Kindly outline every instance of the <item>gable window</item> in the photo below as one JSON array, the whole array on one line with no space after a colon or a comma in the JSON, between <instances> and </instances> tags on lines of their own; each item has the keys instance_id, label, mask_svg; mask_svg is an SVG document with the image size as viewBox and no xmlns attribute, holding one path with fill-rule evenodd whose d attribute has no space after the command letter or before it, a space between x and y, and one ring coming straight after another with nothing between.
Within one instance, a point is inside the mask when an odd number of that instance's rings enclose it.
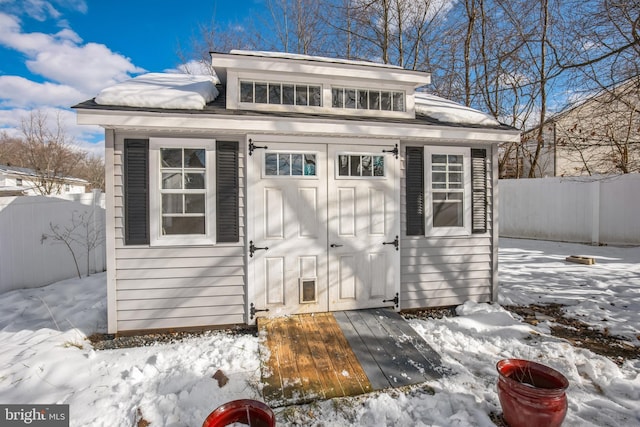
<instances>
[{"instance_id":1,"label":"gable window","mask_svg":"<svg viewBox=\"0 0 640 427\"><path fill-rule=\"evenodd\" d=\"M213 169L215 140L193 139L151 138L150 144L150 235L152 244L171 244L179 241L183 244L211 244L215 242L215 214L214 173Z\"/></svg>"},{"instance_id":2,"label":"gable window","mask_svg":"<svg viewBox=\"0 0 640 427\"><path fill-rule=\"evenodd\" d=\"M16 186L23 186L23 180L20 178L16 178Z\"/></svg>"},{"instance_id":3,"label":"gable window","mask_svg":"<svg viewBox=\"0 0 640 427\"><path fill-rule=\"evenodd\" d=\"M322 89L320 85L298 84L283 82L263 82L243 80L240 83L240 102L249 103L300 106L309 106L320 107L322 104Z\"/></svg>"},{"instance_id":4,"label":"gable window","mask_svg":"<svg viewBox=\"0 0 640 427\"><path fill-rule=\"evenodd\" d=\"M332 107L344 109L361 109L385 111L394 111L405 112L405 92L400 92L384 91L368 89L345 88L341 87L332 87Z\"/></svg>"}]
</instances>

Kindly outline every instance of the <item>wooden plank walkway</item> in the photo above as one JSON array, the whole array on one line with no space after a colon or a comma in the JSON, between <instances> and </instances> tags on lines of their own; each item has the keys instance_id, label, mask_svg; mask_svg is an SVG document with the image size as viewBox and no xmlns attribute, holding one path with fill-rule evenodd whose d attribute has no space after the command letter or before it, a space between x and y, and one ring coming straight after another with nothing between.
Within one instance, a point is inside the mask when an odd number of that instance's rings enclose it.
<instances>
[{"instance_id":1,"label":"wooden plank walkway","mask_svg":"<svg viewBox=\"0 0 640 427\"><path fill-rule=\"evenodd\" d=\"M444 372L441 366L441 357L417 333L399 314L389 309L370 309L339 312L334 313L335 317L373 386L377 390L392 387L401 387L441 378Z\"/></svg>"},{"instance_id":2,"label":"wooden plank walkway","mask_svg":"<svg viewBox=\"0 0 640 427\"><path fill-rule=\"evenodd\" d=\"M366 393L373 390L367 377L331 313L317 313L269 319L265 318L258 318L259 333L265 338L261 346L263 397L270 406L275 407Z\"/></svg>"},{"instance_id":3,"label":"wooden plank walkway","mask_svg":"<svg viewBox=\"0 0 640 427\"><path fill-rule=\"evenodd\" d=\"M389 309L372 309L330 313L318 313L275 318L258 318L258 326L262 339L261 346L263 397L270 406L275 407L345 396L351 396L388 388L415 384L441 377L440 357L406 322L400 315Z\"/></svg>"}]
</instances>

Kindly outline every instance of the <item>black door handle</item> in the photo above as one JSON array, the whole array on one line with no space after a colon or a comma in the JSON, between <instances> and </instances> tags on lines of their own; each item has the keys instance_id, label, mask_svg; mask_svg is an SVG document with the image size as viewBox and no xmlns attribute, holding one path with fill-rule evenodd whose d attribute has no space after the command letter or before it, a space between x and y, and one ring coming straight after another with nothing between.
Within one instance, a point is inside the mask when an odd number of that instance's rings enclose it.
<instances>
[{"instance_id":1,"label":"black door handle","mask_svg":"<svg viewBox=\"0 0 640 427\"><path fill-rule=\"evenodd\" d=\"M338 244L331 244L330 247L332 248L336 248L341 247L344 245Z\"/></svg>"}]
</instances>

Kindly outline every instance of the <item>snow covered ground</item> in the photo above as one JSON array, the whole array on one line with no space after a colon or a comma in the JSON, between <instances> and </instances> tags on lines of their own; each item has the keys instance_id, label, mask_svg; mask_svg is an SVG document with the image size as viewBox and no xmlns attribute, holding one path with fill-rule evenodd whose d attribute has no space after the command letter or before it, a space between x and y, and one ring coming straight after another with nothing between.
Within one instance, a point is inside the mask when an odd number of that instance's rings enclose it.
<instances>
[{"instance_id":1,"label":"snow covered ground","mask_svg":"<svg viewBox=\"0 0 640 427\"><path fill-rule=\"evenodd\" d=\"M241 398L259 398L258 338L250 335L233 335L216 332L178 342L131 349L95 351L84 337L106 329L105 275L101 274L80 280L67 280L42 288L7 292L0 297L0 403L70 404L71 426L133 426L141 416L153 426L200 426L208 413L224 402ZM275 410L279 426L494 426L488 414L501 412L495 387L497 376L494 363L503 358L515 357L535 360L560 370L569 380L569 411L564 426L640 426L640 360L627 361L620 367L608 359L549 335L549 324L528 325L497 305L468 303L456 308L459 316L440 319L410 320L410 324L439 352L451 375L428 384L436 393L422 386ZM540 241L500 239L500 304L522 304L556 302L569 305L567 312L596 327L627 337L632 344L640 346L640 248L596 247ZM597 265L588 266L564 262L567 255L595 256ZM221 388L212 376L220 368L230 380Z\"/></svg>"}]
</instances>

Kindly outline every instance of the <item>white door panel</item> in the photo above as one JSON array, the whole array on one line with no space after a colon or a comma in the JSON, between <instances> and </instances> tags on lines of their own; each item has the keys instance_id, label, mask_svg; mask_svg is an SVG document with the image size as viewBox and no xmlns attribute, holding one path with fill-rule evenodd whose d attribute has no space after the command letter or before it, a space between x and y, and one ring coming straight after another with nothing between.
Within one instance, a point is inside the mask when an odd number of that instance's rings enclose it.
<instances>
[{"instance_id":1,"label":"white door panel","mask_svg":"<svg viewBox=\"0 0 640 427\"><path fill-rule=\"evenodd\" d=\"M249 207L250 239L256 249L249 259L250 278L249 297L257 310L269 309L268 316L388 306L383 300L393 299L399 288L400 253L393 244L382 245L394 241L400 230L398 161L393 155L382 153L383 147L366 145L351 146L324 144L267 143L268 148L255 151L247 158L252 172L248 182L251 203ZM307 175L310 170L295 165L301 154L314 155L314 175ZM338 155L353 156L348 175L338 164ZM370 177L362 176L363 171L370 171Z\"/></svg>"},{"instance_id":2,"label":"white door panel","mask_svg":"<svg viewBox=\"0 0 640 427\"><path fill-rule=\"evenodd\" d=\"M398 161L392 154L383 154L380 146L342 146L328 147L328 176L330 192L328 205L329 215L329 310L356 309L385 306L384 300L393 299L399 288L400 272L399 252L393 244L382 244L394 241L400 230ZM374 163L378 169L373 171Z\"/></svg>"},{"instance_id":3,"label":"white door panel","mask_svg":"<svg viewBox=\"0 0 640 427\"><path fill-rule=\"evenodd\" d=\"M249 159L254 176L250 182L253 206L251 217L253 228L251 240L257 248L269 248L256 250L250 258L249 268L253 269L254 292L252 301L257 309L269 309L268 316L274 316L301 313L327 311L327 263L326 205L327 201L326 186L326 145L305 145L268 142L268 149L255 150ZM316 160L314 175L304 175L310 170L295 169L295 159L306 154ZM276 156L276 162L269 162L266 156Z\"/></svg>"}]
</instances>

